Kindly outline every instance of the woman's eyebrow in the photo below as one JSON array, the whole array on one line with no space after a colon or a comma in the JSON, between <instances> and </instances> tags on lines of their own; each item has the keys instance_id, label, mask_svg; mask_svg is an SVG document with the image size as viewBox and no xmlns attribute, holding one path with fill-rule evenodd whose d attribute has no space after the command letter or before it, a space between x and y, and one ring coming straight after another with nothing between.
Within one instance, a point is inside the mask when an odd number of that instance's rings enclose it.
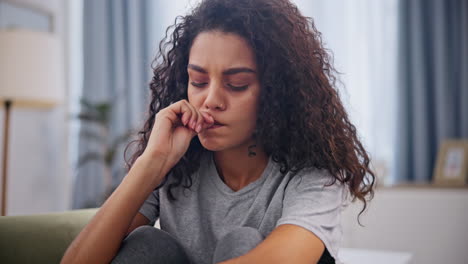
<instances>
[{"instance_id":1,"label":"woman's eyebrow","mask_svg":"<svg viewBox=\"0 0 468 264\"><path fill-rule=\"evenodd\" d=\"M207 74L205 73L209 73L206 70L199 66L192 64L188 64L187 68L190 69L192 69L199 72Z\"/></svg>"},{"instance_id":2,"label":"woman's eyebrow","mask_svg":"<svg viewBox=\"0 0 468 264\"><path fill-rule=\"evenodd\" d=\"M223 71L222 74L225 75L231 75L244 72L249 73L256 73L256 71L247 67L234 67L236 68L231 68ZM192 69L201 73L207 74L208 72L203 68L197 65L192 64L188 64L187 68Z\"/></svg>"}]
</instances>

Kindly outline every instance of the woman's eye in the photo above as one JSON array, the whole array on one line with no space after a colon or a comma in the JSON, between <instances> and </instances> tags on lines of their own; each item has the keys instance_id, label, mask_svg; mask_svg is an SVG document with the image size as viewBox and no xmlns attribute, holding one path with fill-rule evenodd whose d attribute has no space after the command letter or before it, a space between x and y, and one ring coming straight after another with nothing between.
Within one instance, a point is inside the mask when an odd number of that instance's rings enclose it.
<instances>
[{"instance_id":1,"label":"woman's eye","mask_svg":"<svg viewBox=\"0 0 468 264\"><path fill-rule=\"evenodd\" d=\"M248 85L240 86L236 86L229 84L228 83L228 87L233 90L236 91L242 91L248 88ZM201 88L207 84L208 83L201 83L191 82L192 85L196 87Z\"/></svg>"},{"instance_id":2,"label":"woman's eye","mask_svg":"<svg viewBox=\"0 0 468 264\"><path fill-rule=\"evenodd\" d=\"M242 91L248 88L248 85L240 86L235 86L228 84L228 85L232 90L237 91Z\"/></svg>"},{"instance_id":3,"label":"woman's eye","mask_svg":"<svg viewBox=\"0 0 468 264\"><path fill-rule=\"evenodd\" d=\"M201 83L191 82L192 85L196 87L201 87L207 84L208 83Z\"/></svg>"}]
</instances>

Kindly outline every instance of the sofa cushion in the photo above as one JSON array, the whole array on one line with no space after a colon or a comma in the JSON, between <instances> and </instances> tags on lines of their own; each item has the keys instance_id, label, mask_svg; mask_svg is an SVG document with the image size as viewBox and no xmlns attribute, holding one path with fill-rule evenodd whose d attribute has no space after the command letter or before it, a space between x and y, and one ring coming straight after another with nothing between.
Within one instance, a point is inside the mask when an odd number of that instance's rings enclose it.
<instances>
[{"instance_id":1,"label":"sofa cushion","mask_svg":"<svg viewBox=\"0 0 468 264\"><path fill-rule=\"evenodd\" d=\"M64 253L69 245L82 229L87 224L97 211L99 209L83 209L56 213L15 216L6 216L0 217L0 263L59 263Z\"/></svg>"}]
</instances>

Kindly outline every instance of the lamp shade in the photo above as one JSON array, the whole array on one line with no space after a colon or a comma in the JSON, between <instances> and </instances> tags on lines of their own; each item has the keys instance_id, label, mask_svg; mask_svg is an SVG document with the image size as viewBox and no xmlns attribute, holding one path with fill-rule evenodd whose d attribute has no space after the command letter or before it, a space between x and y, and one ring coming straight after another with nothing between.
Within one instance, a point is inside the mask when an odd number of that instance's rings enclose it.
<instances>
[{"instance_id":1,"label":"lamp shade","mask_svg":"<svg viewBox=\"0 0 468 264\"><path fill-rule=\"evenodd\" d=\"M60 41L57 37L50 33L13 29L11 30L0 30L0 101L11 100L15 106L38 107L51 107L61 102L64 96L64 74L62 62L62 50Z\"/></svg>"}]
</instances>

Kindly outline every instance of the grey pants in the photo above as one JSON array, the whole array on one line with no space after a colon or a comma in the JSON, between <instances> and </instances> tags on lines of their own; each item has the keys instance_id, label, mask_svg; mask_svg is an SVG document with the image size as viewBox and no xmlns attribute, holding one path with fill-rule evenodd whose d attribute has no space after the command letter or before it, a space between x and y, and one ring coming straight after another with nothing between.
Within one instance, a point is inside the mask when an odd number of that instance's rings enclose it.
<instances>
[{"instance_id":1,"label":"grey pants","mask_svg":"<svg viewBox=\"0 0 468 264\"><path fill-rule=\"evenodd\" d=\"M116 264L123 264L136 263L147 264L151 263L166 264L192 263L188 255L178 241L168 233L159 229L149 226L141 226L136 229L127 236L122 243L120 248L117 254L114 258L111 263ZM218 241L213 256L212 263L217 263L246 254L249 251L257 246L264 238L256 229L249 227L240 227L230 232Z\"/></svg>"}]
</instances>

